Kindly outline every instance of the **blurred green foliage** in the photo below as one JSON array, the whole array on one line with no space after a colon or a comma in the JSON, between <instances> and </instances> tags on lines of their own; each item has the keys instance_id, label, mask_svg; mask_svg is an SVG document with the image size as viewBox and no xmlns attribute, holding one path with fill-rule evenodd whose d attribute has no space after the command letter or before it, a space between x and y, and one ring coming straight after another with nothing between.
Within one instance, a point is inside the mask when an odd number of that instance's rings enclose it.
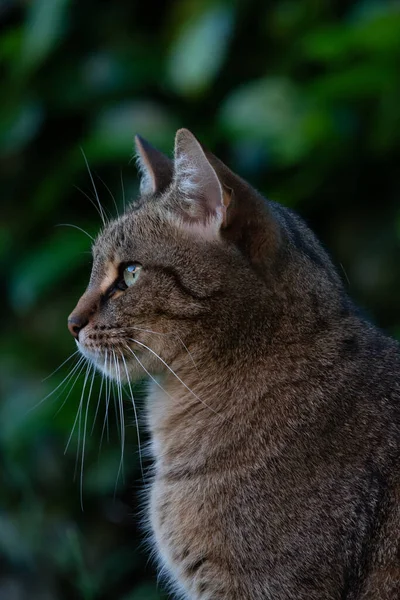
<instances>
[{"instance_id":1,"label":"blurred green foliage","mask_svg":"<svg viewBox=\"0 0 400 600\"><path fill-rule=\"evenodd\" d=\"M78 420L65 456L64 452L75 420L83 387L82 376L71 390L71 383L61 384L76 356L46 380L46 376L76 350L65 326L66 318L86 284L90 269L90 240L79 230L59 224L76 225L94 236L101 222L90 200L95 196L82 152L86 155L104 206L115 215L113 195L119 208L137 193L136 171L131 163L133 134L137 132L166 152L171 152L175 129L185 125L228 164L273 199L294 207L308 220L343 270L351 295L389 332L400 337L400 200L400 9L397 1L274 0L157 2L44 0L0 3L0 66L2 89L0 100L0 161L1 193L0 250L2 306L0 436L0 600L81 598L85 600L151 600L162 596L141 541L138 490L144 487L140 470L133 410L127 399L124 479L119 471L120 459L117 420L111 408L108 439L103 439L104 393L92 433L100 382L95 380L88 416L81 509L80 489L81 463L77 430L84 425Z\"/></svg>"}]
</instances>

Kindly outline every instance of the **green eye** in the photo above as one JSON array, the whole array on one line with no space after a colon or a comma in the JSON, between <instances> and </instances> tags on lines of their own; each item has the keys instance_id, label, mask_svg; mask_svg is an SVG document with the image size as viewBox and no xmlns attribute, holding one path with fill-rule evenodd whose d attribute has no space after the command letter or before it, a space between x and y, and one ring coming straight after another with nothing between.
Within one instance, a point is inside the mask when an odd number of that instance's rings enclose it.
<instances>
[{"instance_id":1,"label":"green eye","mask_svg":"<svg viewBox=\"0 0 400 600\"><path fill-rule=\"evenodd\" d=\"M123 279L126 286L129 287L133 285L138 280L142 267L138 263L134 263L134 264L129 265L124 269L123 274Z\"/></svg>"}]
</instances>

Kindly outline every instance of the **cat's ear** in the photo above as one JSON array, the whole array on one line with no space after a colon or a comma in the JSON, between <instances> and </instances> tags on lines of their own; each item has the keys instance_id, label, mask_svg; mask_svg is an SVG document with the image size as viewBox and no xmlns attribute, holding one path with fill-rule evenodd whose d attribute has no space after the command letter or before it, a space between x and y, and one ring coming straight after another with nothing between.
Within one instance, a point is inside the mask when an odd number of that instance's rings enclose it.
<instances>
[{"instance_id":1,"label":"cat's ear","mask_svg":"<svg viewBox=\"0 0 400 600\"><path fill-rule=\"evenodd\" d=\"M172 181L173 173L173 161L155 148L139 135L135 135L135 144L137 164L141 177L140 190L141 194L154 194L164 191Z\"/></svg>"},{"instance_id":2,"label":"cat's ear","mask_svg":"<svg viewBox=\"0 0 400 600\"><path fill-rule=\"evenodd\" d=\"M173 182L178 193L183 198L182 207L187 218L205 226L211 223L218 228L223 227L226 221L227 211L231 196L229 190L222 185L214 169L209 162L201 145L192 133L186 129L179 129L176 135L175 142L174 176Z\"/></svg>"}]
</instances>

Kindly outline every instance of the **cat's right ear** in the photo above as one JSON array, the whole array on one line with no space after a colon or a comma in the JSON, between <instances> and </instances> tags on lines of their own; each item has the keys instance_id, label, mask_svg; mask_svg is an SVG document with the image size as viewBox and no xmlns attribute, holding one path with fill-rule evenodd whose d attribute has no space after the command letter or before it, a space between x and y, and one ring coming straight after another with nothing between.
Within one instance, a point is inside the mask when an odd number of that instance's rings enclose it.
<instances>
[{"instance_id":1,"label":"cat's right ear","mask_svg":"<svg viewBox=\"0 0 400 600\"><path fill-rule=\"evenodd\" d=\"M155 194L164 191L171 183L173 175L173 161L155 148L139 135L135 135L135 139L136 159L141 178L140 185L140 190L141 194Z\"/></svg>"}]
</instances>

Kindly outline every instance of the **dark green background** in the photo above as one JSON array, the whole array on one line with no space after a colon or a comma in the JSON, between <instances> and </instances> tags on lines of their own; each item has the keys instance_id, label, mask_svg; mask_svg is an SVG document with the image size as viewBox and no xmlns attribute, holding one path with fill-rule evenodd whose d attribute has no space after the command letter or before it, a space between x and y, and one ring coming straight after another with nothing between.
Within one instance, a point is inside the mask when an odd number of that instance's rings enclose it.
<instances>
[{"instance_id":1,"label":"dark green background","mask_svg":"<svg viewBox=\"0 0 400 600\"><path fill-rule=\"evenodd\" d=\"M103 397L95 429L90 436L99 389L96 380L90 407L83 481L83 512L80 501L79 467L74 481L77 434L64 454L81 396L82 377L60 410L71 386L62 387L35 408L38 403L62 382L75 357L47 380L42 380L74 351L74 343L66 328L66 318L85 286L90 270L90 240L80 231L59 224L71 223L95 235L101 222L88 198L94 195L81 147L87 157L101 200L111 214L116 212L108 188L122 207L122 183L127 200L137 194L137 178L133 160L133 134L139 133L170 154L175 130L185 125L233 168L271 198L295 208L306 218L330 251L352 295L381 327L400 337L400 3L381 1L338 2L319 0L165 2L39 0L19 3L2 0L0 7L0 151L1 203L0 238L1 283L0 524L0 600L75 599L151 600L162 597L138 527L138 491L142 486L132 406L126 401L125 479L117 481L120 447L113 408L110 412L110 440L99 449L105 403Z\"/></svg>"}]
</instances>

